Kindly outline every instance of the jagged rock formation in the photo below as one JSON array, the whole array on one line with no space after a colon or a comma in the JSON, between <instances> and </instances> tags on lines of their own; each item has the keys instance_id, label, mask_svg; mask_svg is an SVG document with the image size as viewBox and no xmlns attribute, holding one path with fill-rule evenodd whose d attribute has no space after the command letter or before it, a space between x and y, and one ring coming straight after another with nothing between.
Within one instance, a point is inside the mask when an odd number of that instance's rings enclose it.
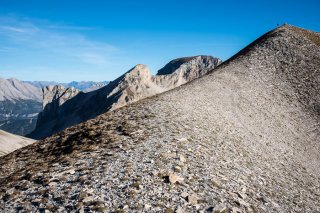
<instances>
[{"instance_id":1,"label":"jagged rock formation","mask_svg":"<svg viewBox=\"0 0 320 213\"><path fill-rule=\"evenodd\" d=\"M47 126L52 125L56 125L54 124L55 118L59 116L58 111L59 107L65 103L67 101L75 96L80 92L79 90L72 87L70 88L65 88L61 85L57 85L53 86L47 86L42 89L43 93L43 108L42 112L39 113L37 123L37 127L43 123L48 123ZM47 134L51 133L49 132L49 130ZM45 125L44 128L46 127Z\"/></svg>"},{"instance_id":2,"label":"jagged rock formation","mask_svg":"<svg viewBox=\"0 0 320 213\"><path fill-rule=\"evenodd\" d=\"M209 74L175 89L103 114L91 120L69 128L53 136L0 158L0 211L47 211L149 212L318 212L320 204L320 158L319 123L320 57L319 34L286 25L267 33Z\"/></svg>"},{"instance_id":3,"label":"jagged rock formation","mask_svg":"<svg viewBox=\"0 0 320 213\"><path fill-rule=\"evenodd\" d=\"M177 59L167 65L159 71L158 75L152 76L147 66L140 64L136 66L120 77L102 88L91 92L83 93L82 92L75 96L71 96L63 101L66 104L55 104L55 106L50 106L54 102L47 104L48 101L44 101L44 105L51 110L45 110L39 114L38 122L36 129L28 136L38 139L46 137L58 132L65 128L92 118L109 110L113 110L134 102L169 90L191 81L202 76L213 69L221 63L221 60L210 56L194 56L196 57L183 58ZM53 96L44 94L44 100L51 100ZM162 75L165 69L166 75ZM171 66L175 67L173 70Z\"/></svg>"},{"instance_id":4,"label":"jagged rock formation","mask_svg":"<svg viewBox=\"0 0 320 213\"><path fill-rule=\"evenodd\" d=\"M35 127L38 113L41 111L41 104L42 100L41 95L41 90L29 84L20 81L16 79L4 79L0 78L0 129L16 134L20 135L24 135L30 133Z\"/></svg>"},{"instance_id":5,"label":"jagged rock formation","mask_svg":"<svg viewBox=\"0 0 320 213\"><path fill-rule=\"evenodd\" d=\"M65 103L68 100L72 98L78 94L81 91L73 87L67 88L66 88L61 85L57 85L53 86L47 86L42 89L43 97L43 108L45 112L46 106L54 107L58 107Z\"/></svg>"},{"instance_id":6,"label":"jagged rock formation","mask_svg":"<svg viewBox=\"0 0 320 213\"><path fill-rule=\"evenodd\" d=\"M20 136L11 134L7 132L0 130L0 156L2 156L9 153L14 151L18 149L33 143L35 142L34 140Z\"/></svg>"}]
</instances>

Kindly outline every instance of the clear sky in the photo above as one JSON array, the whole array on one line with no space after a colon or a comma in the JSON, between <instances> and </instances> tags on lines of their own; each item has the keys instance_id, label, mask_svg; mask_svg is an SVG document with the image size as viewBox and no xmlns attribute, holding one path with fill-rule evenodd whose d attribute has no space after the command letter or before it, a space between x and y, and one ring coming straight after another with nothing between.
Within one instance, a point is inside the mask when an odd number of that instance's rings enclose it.
<instances>
[{"instance_id":1,"label":"clear sky","mask_svg":"<svg viewBox=\"0 0 320 213\"><path fill-rule=\"evenodd\" d=\"M72 0L0 0L0 77L13 77L23 80L53 80L62 82L86 80L100 81L114 79L138 63L147 64L154 73L172 59L179 57L197 55L211 55L226 60L257 37L284 22L316 31L320 31L320 0L262 1L251 1L175 0Z\"/></svg>"}]
</instances>

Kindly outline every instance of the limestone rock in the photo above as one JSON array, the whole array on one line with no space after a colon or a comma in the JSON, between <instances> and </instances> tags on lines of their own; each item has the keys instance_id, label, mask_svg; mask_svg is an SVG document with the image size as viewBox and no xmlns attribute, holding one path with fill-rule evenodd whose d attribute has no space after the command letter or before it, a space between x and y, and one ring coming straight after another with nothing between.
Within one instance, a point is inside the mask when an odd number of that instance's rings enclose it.
<instances>
[{"instance_id":1,"label":"limestone rock","mask_svg":"<svg viewBox=\"0 0 320 213\"><path fill-rule=\"evenodd\" d=\"M193 205L196 205L198 201L198 196L195 194L190 194L192 195L188 195L187 198L188 202Z\"/></svg>"}]
</instances>

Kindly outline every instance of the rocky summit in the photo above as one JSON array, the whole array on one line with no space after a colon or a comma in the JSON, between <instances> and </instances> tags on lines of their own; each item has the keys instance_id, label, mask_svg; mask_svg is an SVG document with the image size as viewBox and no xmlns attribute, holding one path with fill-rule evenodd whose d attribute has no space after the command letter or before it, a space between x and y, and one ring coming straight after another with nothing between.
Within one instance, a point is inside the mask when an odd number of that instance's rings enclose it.
<instances>
[{"instance_id":1,"label":"rocky summit","mask_svg":"<svg viewBox=\"0 0 320 213\"><path fill-rule=\"evenodd\" d=\"M100 89L94 91L83 93L68 91L63 88L58 89L63 96L55 95L56 91L50 92L53 88L44 90L44 110L39 114L36 129L29 135L31 138L40 139L51 135L71 126L95 117L110 110L113 110L134 102L169 90L191 81L204 75L213 69L221 63L220 59L209 56L196 56L194 57L182 58L176 59L168 64L158 72L158 75L153 76L146 65L139 64L115 80ZM72 95L67 95L71 92Z\"/></svg>"},{"instance_id":2,"label":"rocky summit","mask_svg":"<svg viewBox=\"0 0 320 213\"><path fill-rule=\"evenodd\" d=\"M21 211L26 212L180 212L319 212L320 200L320 143L319 139L320 105L320 57L319 34L289 25L285 25L265 34L209 74L182 86L169 91L102 114L90 120L66 129L59 133L2 157L0 161L0 211L5 212Z\"/></svg>"}]
</instances>

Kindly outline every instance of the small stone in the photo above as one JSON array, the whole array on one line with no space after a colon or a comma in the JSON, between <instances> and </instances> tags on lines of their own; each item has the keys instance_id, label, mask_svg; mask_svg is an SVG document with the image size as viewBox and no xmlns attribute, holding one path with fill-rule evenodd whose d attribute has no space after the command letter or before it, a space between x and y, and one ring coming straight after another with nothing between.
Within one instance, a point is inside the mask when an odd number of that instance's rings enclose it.
<instances>
[{"instance_id":1,"label":"small stone","mask_svg":"<svg viewBox=\"0 0 320 213\"><path fill-rule=\"evenodd\" d=\"M83 199L83 201L84 203L89 202L94 200L94 197L93 196L89 196Z\"/></svg>"},{"instance_id":2,"label":"small stone","mask_svg":"<svg viewBox=\"0 0 320 213\"><path fill-rule=\"evenodd\" d=\"M188 202L193 205L197 204L198 199L197 195L193 194L191 196L190 194L187 198Z\"/></svg>"},{"instance_id":3,"label":"small stone","mask_svg":"<svg viewBox=\"0 0 320 213\"><path fill-rule=\"evenodd\" d=\"M184 156L180 154L179 156L179 160L184 163L185 161L186 163L186 158Z\"/></svg>"},{"instance_id":4,"label":"small stone","mask_svg":"<svg viewBox=\"0 0 320 213\"><path fill-rule=\"evenodd\" d=\"M178 206L175 212L176 213L185 213L185 211L183 207L179 206Z\"/></svg>"},{"instance_id":5,"label":"small stone","mask_svg":"<svg viewBox=\"0 0 320 213\"><path fill-rule=\"evenodd\" d=\"M79 211L80 213L84 213L85 211L84 212L84 207L82 206Z\"/></svg>"},{"instance_id":6,"label":"small stone","mask_svg":"<svg viewBox=\"0 0 320 213\"><path fill-rule=\"evenodd\" d=\"M186 138L182 138L178 140L179 142L183 143L187 143L188 141L188 139Z\"/></svg>"},{"instance_id":7,"label":"small stone","mask_svg":"<svg viewBox=\"0 0 320 213\"><path fill-rule=\"evenodd\" d=\"M247 197L245 193L241 192L237 192L237 194L240 198L245 199L247 198L245 197Z\"/></svg>"},{"instance_id":8,"label":"small stone","mask_svg":"<svg viewBox=\"0 0 320 213\"><path fill-rule=\"evenodd\" d=\"M231 213L242 213L242 210L236 207L232 207L231 209Z\"/></svg>"},{"instance_id":9,"label":"small stone","mask_svg":"<svg viewBox=\"0 0 320 213\"><path fill-rule=\"evenodd\" d=\"M185 179L177 175L172 173L172 174L169 175L169 182L174 184L175 183L182 183L184 180Z\"/></svg>"},{"instance_id":10,"label":"small stone","mask_svg":"<svg viewBox=\"0 0 320 213\"><path fill-rule=\"evenodd\" d=\"M181 172L182 171L181 167L177 166L175 166L174 169L175 172Z\"/></svg>"},{"instance_id":11,"label":"small stone","mask_svg":"<svg viewBox=\"0 0 320 213\"><path fill-rule=\"evenodd\" d=\"M61 181L57 178L51 178L49 181L49 183L54 182L59 182Z\"/></svg>"},{"instance_id":12,"label":"small stone","mask_svg":"<svg viewBox=\"0 0 320 213\"><path fill-rule=\"evenodd\" d=\"M174 212L171 208L167 208L165 211L165 213L174 213Z\"/></svg>"},{"instance_id":13,"label":"small stone","mask_svg":"<svg viewBox=\"0 0 320 213\"><path fill-rule=\"evenodd\" d=\"M189 194L186 192L182 192L180 196L184 198L188 198L187 197Z\"/></svg>"},{"instance_id":14,"label":"small stone","mask_svg":"<svg viewBox=\"0 0 320 213\"><path fill-rule=\"evenodd\" d=\"M146 209L150 209L152 206L148 204L145 204L144 207Z\"/></svg>"},{"instance_id":15,"label":"small stone","mask_svg":"<svg viewBox=\"0 0 320 213\"><path fill-rule=\"evenodd\" d=\"M68 173L72 175L75 174L75 170L74 169L70 169L70 170L65 171L65 173Z\"/></svg>"},{"instance_id":16,"label":"small stone","mask_svg":"<svg viewBox=\"0 0 320 213\"><path fill-rule=\"evenodd\" d=\"M225 204L220 204L216 206L215 207L212 212L215 213L226 213L228 209L227 208Z\"/></svg>"},{"instance_id":17,"label":"small stone","mask_svg":"<svg viewBox=\"0 0 320 213\"><path fill-rule=\"evenodd\" d=\"M236 202L237 203L242 206L249 207L250 205L250 204L239 198Z\"/></svg>"},{"instance_id":18,"label":"small stone","mask_svg":"<svg viewBox=\"0 0 320 213\"><path fill-rule=\"evenodd\" d=\"M47 185L49 185L49 187L54 187L59 183L55 182L51 182Z\"/></svg>"}]
</instances>

